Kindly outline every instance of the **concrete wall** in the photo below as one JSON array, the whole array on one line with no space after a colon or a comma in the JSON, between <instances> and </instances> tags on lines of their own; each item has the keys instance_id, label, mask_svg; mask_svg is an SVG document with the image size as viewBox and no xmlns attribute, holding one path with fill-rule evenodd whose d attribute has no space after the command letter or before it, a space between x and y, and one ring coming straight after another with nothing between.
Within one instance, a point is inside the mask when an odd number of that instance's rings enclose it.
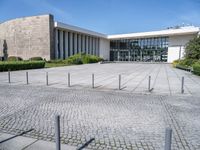
<instances>
[{"instance_id":1,"label":"concrete wall","mask_svg":"<svg viewBox=\"0 0 200 150\"><path fill-rule=\"evenodd\" d=\"M53 57L54 57L54 48L53 46L54 42L53 36L54 38L53 31L54 25L53 16L51 15L42 15L40 16L36 16L21 18L16 19L5 22L1 24L0 25L0 39L3 40L5 39L8 47L8 56L18 56L23 58L24 59L30 59L28 58L39 56L44 58L48 60Z\"/></svg>"},{"instance_id":2,"label":"concrete wall","mask_svg":"<svg viewBox=\"0 0 200 150\"><path fill-rule=\"evenodd\" d=\"M169 39L168 55L168 57L167 61L170 63L180 58L180 59L184 57L185 47L188 42L192 39L198 35L194 35L194 34L192 35L186 35L174 36L170 36Z\"/></svg>"},{"instance_id":3,"label":"concrete wall","mask_svg":"<svg viewBox=\"0 0 200 150\"><path fill-rule=\"evenodd\" d=\"M100 45L99 46L100 52L99 56L105 59L106 60L110 60L110 40L102 38L100 38Z\"/></svg>"}]
</instances>

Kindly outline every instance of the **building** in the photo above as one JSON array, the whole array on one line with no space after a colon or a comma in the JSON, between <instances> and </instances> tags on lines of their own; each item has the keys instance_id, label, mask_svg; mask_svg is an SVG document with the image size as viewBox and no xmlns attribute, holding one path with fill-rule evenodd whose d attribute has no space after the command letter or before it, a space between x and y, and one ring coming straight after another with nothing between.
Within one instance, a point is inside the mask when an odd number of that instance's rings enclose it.
<instances>
[{"instance_id":1,"label":"building","mask_svg":"<svg viewBox=\"0 0 200 150\"><path fill-rule=\"evenodd\" d=\"M70 25L54 21L54 17L51 15L41 15L37 16L19 18L7 21L0 24L0 56L3 56L5 52L10 56L18 56L27 59L40 56L47 60L54 59L65 59L72 55L82 52L88 54L96 55L102 57L107 60L116 61L157 61L172 62L172 61L183 57L185 46L187 42L197 36L200 32L200 28L192 26L172 28L164 30L158 31L135 33L112 35L107 35Z\"/></svg>"}]
</instances>

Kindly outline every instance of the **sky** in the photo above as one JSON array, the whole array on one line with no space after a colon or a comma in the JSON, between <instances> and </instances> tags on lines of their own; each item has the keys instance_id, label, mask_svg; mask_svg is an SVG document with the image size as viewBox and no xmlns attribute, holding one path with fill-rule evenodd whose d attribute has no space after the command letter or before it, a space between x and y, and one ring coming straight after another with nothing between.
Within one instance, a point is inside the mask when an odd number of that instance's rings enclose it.
<instances>
[{"instance_id":1,"label":"sky","mask_svg":"<svg viewBox=\"0 0 200 150\"><path fill-rule=\"evenodd\" d=\"M0 0L0 22L15 18L35 15L46 14L53 14L55 21L57 21L76 26L92 30L98 32L106 34L115 34L126 33L141 32L158 30L173 26L185 24L186 25L190 24L191 25L200 26L200 0Z\"/></svg>"}]
</instances>

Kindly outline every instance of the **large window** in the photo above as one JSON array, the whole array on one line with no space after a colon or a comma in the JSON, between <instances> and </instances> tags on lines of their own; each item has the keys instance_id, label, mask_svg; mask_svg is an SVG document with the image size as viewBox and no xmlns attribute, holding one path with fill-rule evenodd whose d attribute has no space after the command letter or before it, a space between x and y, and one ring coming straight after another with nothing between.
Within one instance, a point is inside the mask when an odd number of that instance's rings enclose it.
<instances>
[{"instance_id":1,"label":"large window","mask_svg":"<svg viewBox=\"0 0 200 150\"><path fill-rule=\"evenodd\" d=\"M151 37L153 38L149 38L129 39L125 39L115 40L111 40L110 45L110 51L111 49L110 55L110 59L116 61L167 61L167 57L168 41L168 37Z\"/></svg>"}]
</instances>

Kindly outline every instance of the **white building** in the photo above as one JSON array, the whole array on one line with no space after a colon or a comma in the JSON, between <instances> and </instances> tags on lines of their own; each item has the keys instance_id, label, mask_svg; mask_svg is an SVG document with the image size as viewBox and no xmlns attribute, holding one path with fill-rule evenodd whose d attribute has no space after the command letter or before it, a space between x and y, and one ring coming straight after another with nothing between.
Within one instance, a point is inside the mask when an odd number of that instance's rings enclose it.
<instances>
[{"instance_id":1,"label":"white building","mask_svg":"<svg viewBox=\"0 0 200 150\"><path fill-rule=\"evenodd\" d=\"M77 53L83 53L95 55L102 57L106 60L115 61L157 61L172 62L173 60L180 59L184 56L184 51L186 44L200 33L200 28L192 26L173 28L157 31L134 33L111 35L106 35L78 27L54 21L53 15L39 15L41 16L36 16L13 19L0 24L0 41L5 40L7 45L8 56L18 56L27 59L38 56L42 57L48 60L51 59L65 59Z\"/></svg>"}]
</instances>

